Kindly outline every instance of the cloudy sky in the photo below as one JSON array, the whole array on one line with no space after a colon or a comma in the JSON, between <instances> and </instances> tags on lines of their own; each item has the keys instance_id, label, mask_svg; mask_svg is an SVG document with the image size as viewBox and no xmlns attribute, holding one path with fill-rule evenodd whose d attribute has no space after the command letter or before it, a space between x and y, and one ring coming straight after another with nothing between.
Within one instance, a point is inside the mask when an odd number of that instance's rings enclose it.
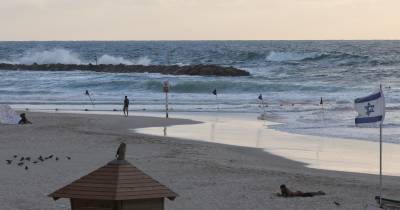
<instances>
[{"instance_id":1,"label":"cloudy sky","mask_svg":"<svg viewBox=\"0 0 400 210\"><path fill-rule=\"evenodd\" d=\"M1 0L0 7L0 40L267 40L308 39L400 39L400 0Z\"/></svg>"}]
</instances>

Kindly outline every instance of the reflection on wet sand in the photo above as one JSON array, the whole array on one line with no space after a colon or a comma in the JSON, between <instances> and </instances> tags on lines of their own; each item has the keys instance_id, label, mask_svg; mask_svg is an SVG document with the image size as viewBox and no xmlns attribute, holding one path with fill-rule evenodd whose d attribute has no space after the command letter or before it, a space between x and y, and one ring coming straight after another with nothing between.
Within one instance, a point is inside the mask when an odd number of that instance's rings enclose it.
<instances>
[{"instance_id":1,"label":"reflection on wet sand","mask_svg":"<svg viewBox=\"0 0 400 210\"><path fill-rule=\"evenodd\" d=\"M204 123L188 125L180 125L168 127L168 134L166 127L158 127L138 129L136 132L154 135L176 137L180 138L212 142L217 143L249 147L260 148L268 152L294 160L307 163L309 167L323 169L368 173L376 174L378 167L379 148L377 142L372 142L357 140L326 137L311 136L287 133L271 129L267 126L277 124L272 122L256 120L257 116L241 115L234 116L218 115L211 116L196 114L187 114L177 117L190 119L204 122ZM400 167L398 163L400 160L400 144L384 144L384 173L388 175L400 175Z\"/></svg>"}]
</instances>

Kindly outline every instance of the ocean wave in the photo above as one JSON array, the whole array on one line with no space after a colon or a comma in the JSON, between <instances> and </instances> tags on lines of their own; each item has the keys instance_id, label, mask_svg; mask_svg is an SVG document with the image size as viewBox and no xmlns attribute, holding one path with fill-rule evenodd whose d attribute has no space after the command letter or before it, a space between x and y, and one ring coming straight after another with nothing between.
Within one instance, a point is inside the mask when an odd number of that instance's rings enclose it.
<instances>
[{"instance_id":1,"label":"ocean wave","mask_svg":"<svg viewBox=\"0 0 400 210\"><path fill-rule=\"evenodd\" d=\"M282 62L303 61L318 61L327 59L332 60L337 60L341 61L351 59L364 60L369 58L368 56L353 54L341 52L328 52L324 53L310 52L301 53L291 52L277 52L271 51L266 58L267 61L276 62Z\"/></svg>"},{"instance_id":2,"label":"ocean wave","mask_svg":"<svg viewBox=\"0 0 400 210\"><path fill-rule=\"evenodd\" d=\"M303 53L285 52L276 52L272 51L266 56L266 60L268 61L277 62L296 61L301 61L307 59L314 58L318 56L318 53Z\"/></svg>"},{"instance_id":3,"label":"ocean wave","mask_svg":"<svg viewBox=\"0 0 400 210\"><path fill-rule=\"evenodd\" d=\"M53 48L55 49L37 51L39 50L31 50L25 51L22 55L16 56L10 59L4 59L0 60L0 63L21 64L27 64L27 65L36 63L39 64L87 64L97 62L94 60L87 60L82 58L79 54L67 49L59 48ZM151 65L151 60L146 56L139 57L135 59L128 59L121 56L116 56L105 54L97 57L98 64L112 64L141 65Z\"/></svg>"}]
</instances>

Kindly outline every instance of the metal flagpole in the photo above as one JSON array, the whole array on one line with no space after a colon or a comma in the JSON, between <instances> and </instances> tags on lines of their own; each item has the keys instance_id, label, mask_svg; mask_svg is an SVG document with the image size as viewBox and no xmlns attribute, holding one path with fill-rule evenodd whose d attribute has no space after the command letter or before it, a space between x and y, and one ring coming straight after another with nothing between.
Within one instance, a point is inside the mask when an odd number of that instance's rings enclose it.
<instances>
[{"instance_id":1,"label":"metal flagpole","mask_svg":"<svg viewBox=\"0 0 400 210\"><path fill-rule=\"evenodd\" d=\"M164 93L166 94L166 118L169 118L168 107L168 92Z\"/></svg>"},{"instance_id":2,"label":"metal flagpole","mask_svg":"<svg viewBox=\"0 0 400 210\"><path fill-rule=\"evenodd\" d=\"M379 205L382 206L382 130L383 118L382 121L380 123L380 167L379 184L379 199L380 197ZM382 86L380 83L380 90L382 94Z\"/></svg>"},{"instance_id":3,"label":"metal flagpole","mask_svg":"<svg viewBox=\"0 0 400 210\"><path fill-rule=\"evenodd\" d=\"M262 100L263 113L265 116L266 111L265 110L264 100L262 98Z\"/></svg>"},{"instance_id":4,"label":"metal flagpole","mask_svg":"<svg viewBox=\"0 0 400 210\"><path fill-rule=\"evenodd\" d=\"M380 193L379 191L380 202L379 202L381 206L382 202L382 121L380 124L380 172L379 183L379 187Z\"/></svg>"}]
</instances>

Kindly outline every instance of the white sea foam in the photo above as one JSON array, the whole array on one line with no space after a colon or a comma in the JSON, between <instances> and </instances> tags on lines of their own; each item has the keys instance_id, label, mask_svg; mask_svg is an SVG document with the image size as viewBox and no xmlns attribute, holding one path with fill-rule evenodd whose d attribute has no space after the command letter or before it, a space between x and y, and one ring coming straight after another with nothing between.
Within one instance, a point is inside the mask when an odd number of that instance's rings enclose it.
<instances>
[{"instance_id":1,"label":"white sea foam","mask_svg":"<svg viewBox=\"0 0 400 210\"><path fill-rule=\"evenodd\" d=\"M115 64L115 65L119 64L123 64L132 65L133 63L129 60L126 59L122 57L116 56L111 56L106 54L101 56L98 59L98 64Z\"/></svg>"},{"instance_id":2,"label":"white sea foam","mask_svg":"<svg viewBox=\"0 0 400 210\"><path fill-rule=\"evenodd\" d=\"M55 48L50 50L44 50L40 51L36 50L30 50L25 52L20 56L15 57L11 59L5 60L0 60L0 63L23 64L31 64L35 63L40 64L54 64L58 63L65 64L88 64L94 61L89 61L82 59L80 55L70 50L59 48ZM123 57L119 56L114 56L105 54L98 57L98 64L118 64L135 65L133 64L142 65L150 65L151 61L148 57L144 56L136 59L127 59Z\"/></svg>"},{"instance_id":3,"label":"white sea foam","mask_svg":"<svg viewBox=\"0 0 400 210\"><path fill-rule=\"evenodd\" d=\"M51 49L53 50L35 51L27 51L20 57L13 60L12 63L25 64L31 64L35 63L42 64L52 64L56 63L69 64L81 64L83 63L78 54L66 49Z\"/></svg>"},{"instance_id":4,"label":"white sea foam","mask_svg":"<svg viewBox=\"0 0 400 210\"><path fill-rule=\"evenodd\" d=\"M146 56L140 57L136 59L130 60L124 58L120 56L113 56L106 54L104 55L103 55L98 58L98 64L112 64L116 65L120 64L133 65L149 65L151 64L151 60L147 57Z\"/></svg>"}]
</instances>

